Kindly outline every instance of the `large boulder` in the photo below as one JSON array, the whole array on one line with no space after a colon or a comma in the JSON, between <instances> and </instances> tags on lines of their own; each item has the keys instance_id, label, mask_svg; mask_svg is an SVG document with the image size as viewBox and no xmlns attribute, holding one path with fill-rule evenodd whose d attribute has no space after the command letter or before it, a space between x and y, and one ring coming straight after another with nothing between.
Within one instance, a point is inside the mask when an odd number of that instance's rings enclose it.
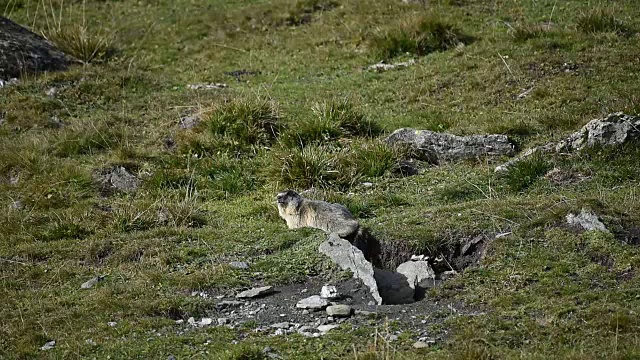
<instances>
[{"instance_id":1,"label":"large boulder","mask_svg":"<svg viewBox=\"0 0 640 360\"><path fill-rule=\"evenodd\" d=\"M33 73L65 70L75 60L58 49L53 44L42 37L4 17L0 16L0 79L18 78L25 73Z\"/></svg>"},{"instance_id":2,"label":"large boulder","mask_svg":"<svg viewBox=\"0 0 640 360\"><path fill-rule=\"evenodd\" d=\"M359 279L371 290L369 291L379 306L382 304L382 297L380 296L374 275L374 270L372 265L365 257L361 250L354 246L348 241L340 238L337 234L331 233L326 241L319 246L319 251L329 257L343 270L350 270L353 274L354 278Z\"/></svg>"},{"instance_id":3,"label":"large boulder","mask_svg":"<svg viewBox=\"0 0 640 360\"><path fill-rule=\"evenodd\" d=\"M407 128L402 128L395 131L386 138L385 142L391 145L403 145L408 146L415 151L421 160L427 161L433 163L439 163L449 161L472 159L488 156L496 156L511 155L514 150L514 146L509 141L507 135L481 135L459 136L451 134L434 132L427 130L418 130Z\"/></svg>"}]
</instances>

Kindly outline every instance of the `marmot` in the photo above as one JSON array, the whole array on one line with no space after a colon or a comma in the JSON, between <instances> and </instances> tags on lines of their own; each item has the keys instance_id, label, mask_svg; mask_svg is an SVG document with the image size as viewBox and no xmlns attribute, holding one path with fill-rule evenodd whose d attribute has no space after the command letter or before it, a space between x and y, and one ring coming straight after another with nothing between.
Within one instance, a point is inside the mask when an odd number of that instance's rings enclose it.
<instances>
[{"instance_id":1,"label":"marmot","mask_svg":"<svg viewBox=\"0 0 640 360\"><path fill-rule=\"evenodd\" d=\"M346 207L340 204L329 203L324 201L306 199L296 192L292 190L287 190L278 194L276 198L277 199L279 215L286 221L288 228L293 229L305 227L317 228L328 234L335 233L341 238L347 240L362 251L365 257L375 265L379 265L380 245L367 229L361 227L358 221Z\"/></svg>"}]
</instances>

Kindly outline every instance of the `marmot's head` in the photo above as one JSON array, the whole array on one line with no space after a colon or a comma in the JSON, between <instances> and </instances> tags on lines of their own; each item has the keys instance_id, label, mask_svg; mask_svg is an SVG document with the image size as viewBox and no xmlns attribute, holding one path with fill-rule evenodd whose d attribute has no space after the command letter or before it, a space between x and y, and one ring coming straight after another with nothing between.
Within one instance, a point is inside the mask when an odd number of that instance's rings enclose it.
<instances>
[{"instance_id":1,"label":"marmot's head","mask_svg":"<svg viewBox=\"0 0 640 360\"><path fill-rule=\"evenodd\" d=\"M286 208L291 208L295 209L299 207L303 199L298 193L292 190L287 190L280 193L276 196L278 207L283 209Z\"/></svg>"}]
</instances>

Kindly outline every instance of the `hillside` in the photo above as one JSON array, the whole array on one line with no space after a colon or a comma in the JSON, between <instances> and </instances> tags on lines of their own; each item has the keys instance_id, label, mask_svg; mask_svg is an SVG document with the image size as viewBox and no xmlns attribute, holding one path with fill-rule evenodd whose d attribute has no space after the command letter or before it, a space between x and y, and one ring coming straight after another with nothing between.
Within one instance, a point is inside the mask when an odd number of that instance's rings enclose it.
<instances>
[{"instance_id":1,"label":"hillside","mask_svg":"<svg viewBox=\"0 0 640 360\"><path fill-rule=\"evenodd\" d=\"M65 71L24 75L0 87L0 351L0 358L423 359L573 359L631 359L640 357L640 142L634 138L614 146L591 146L579 151L535 154L504 172L493 171L512 157L506 155L438 162L382 141L399 127L459 135L506 134L516 153L565 138L591 121L618 112L640 114L640 4L634 0L522 0L428 0L404 3L400 0L207 0L124 0L48 1L0 0L0 14L45 36L60 49L82 61ZM458 274L429 289L415 304L374 306L356 298L363 288L317 250L326 235L311 229L290 230L279 216L274 196L285 189L308 190L307 197L343 204L382 242L384 267L392 269L415 254L442 259ZM333 284L352 297L357 313L345 320L327 319L323 312L305 313L294 306L298 300L319 293L323 284ZM584 211L596 215L607 230L588 231L567 223L567 215ZM233 304L238 291L272 285L276 294ZM320 337L301 336L299 326L340 324ZM380 62L402 65L391 69L368 68ZM98 276L100 280L85 290L80 285Z\"/></svg>"}]
</instances>

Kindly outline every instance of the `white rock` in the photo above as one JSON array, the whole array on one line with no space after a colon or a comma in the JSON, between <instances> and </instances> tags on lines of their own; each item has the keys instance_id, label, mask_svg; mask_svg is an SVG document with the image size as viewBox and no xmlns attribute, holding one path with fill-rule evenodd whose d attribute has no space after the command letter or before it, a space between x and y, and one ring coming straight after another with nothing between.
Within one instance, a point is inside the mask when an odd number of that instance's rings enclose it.
<instances>
[{"instance_id":1,"label":"white rock","mask_svg":"<svg viewBox=\"0 0 640 360\"><path fill-rule=\"evenodd\" d=\"M297 308L304 309L322 309L328 306L329 304L328 300L322 298L318 295L313 295L313 296L300 300L296 305Z\"/></svg>"},{"instance_id":2,"label":"white rock","mask_svg":"<svg viewBox=\"0 0 640 360\"><path fill-rule=\"evenodd\" d=\"M329 316L336 317L346 317L350 316L352 312L352 308L348 305L344 305L340 304L341 305L337 305L327 306L326 311Z\"/></svg>"},{"instance_id":3,"label":"white rock","mask_svg":"<svg viewBox=\"0 0 640 360\"><path fill-rule=\"evenodd\" d=\"M111 327L115 327L117 324L117 322L108 322L107 324Z\"/></svg>"},{"instance_id":4,"label":"white rock","mask_svg":"<svg viewBox=\"0 0 640 360\"><path fill-rule=\"evenodd\" d=\"M226 324L228 323L228 319L226 318L218 318L217 320L217 324L221 326Z\"/></svg>"},{"instance_id":5,"label":"white rock","mask_svg":"<svg viewBox=\"0 0 640 360\"><path fill-rule=\"evenodd\" d=\"M420 260L418 261L409 261L399 265L397 269L397 272L407 277L408 284L411 288L415 289L417 285L421 282L425 280L431 280L435 279L435 273L427 261Z\"/></svg>"},{"instance_id":6,"label":"white rock","mask_svg":"<svg viewBox=\"0 0 640 360\"><path fill-rule=\"evenodd\" d=\"M46 343L39 349L45 351L46 351L54 348L56 344L56 341L54 340Z\"/></svg>"},{"instance_id":7,"label":"white rock","mask_svg":"<svg viewBox=\"0 0 640 360\"><path fill-rule=\"evenodd\" d=\"M188 317L187 323L191 325L195 325L196 324L195 319L194 317L190 317L189 319Z\"/></svg>"},{"instance_id":8,"label":"white rock","mask_svg":"<svg viewBox=\"0 0 640 360\"><path fill-rule=\"evenodd\" d=\"M211 318L202 318L200 322L200 325L204 326L211 325L213 323L213 319Z\"/></svg>"},{"instance_id":9,"label":"white rock","mask_svg":"<svg viewBox=\"0 0 640 360\"><path fill-rule=\"evenodd\" d=\"M580 213L577 215L570 213L566 215L566 220L569 225L578 226L582 228L587 231L592 231L596 230L598 231L609 232L604 225L593 212L591 212L583 208Z\"/></svg>"},{"instance_id":10,"label":"white rock","mask_svg":"<svg viewBox=\"0 0 640 360\"><path fill-rule=\"evenodd\" d=\"M321 290L320 295L322 298L329 299L335 299L339 297L340 295L337 290L335 286L328 285L324 285Z\"/></svg>"},{"instance_id":11,"label":"white rock","mask_svg":"<svg viewBox=\"0 0 640 360\"><path fill-rule=\"evenodd\" d=\"M321 325L316 328L322 333L325 333L330 331L334 329L339 327L339 325Z\"/></svg>"},{"instance_id":12,"label":"white rock","mask_svg":"<svg viewBox=\"0 0 640 360\"><path fill-rule=\"evenodd\" d=\"M280 322L282 323L277 323L270 325L273 328L282 329L286 329L290 328L291 324L288 322Z\"/></svg>"}]
</instances>

